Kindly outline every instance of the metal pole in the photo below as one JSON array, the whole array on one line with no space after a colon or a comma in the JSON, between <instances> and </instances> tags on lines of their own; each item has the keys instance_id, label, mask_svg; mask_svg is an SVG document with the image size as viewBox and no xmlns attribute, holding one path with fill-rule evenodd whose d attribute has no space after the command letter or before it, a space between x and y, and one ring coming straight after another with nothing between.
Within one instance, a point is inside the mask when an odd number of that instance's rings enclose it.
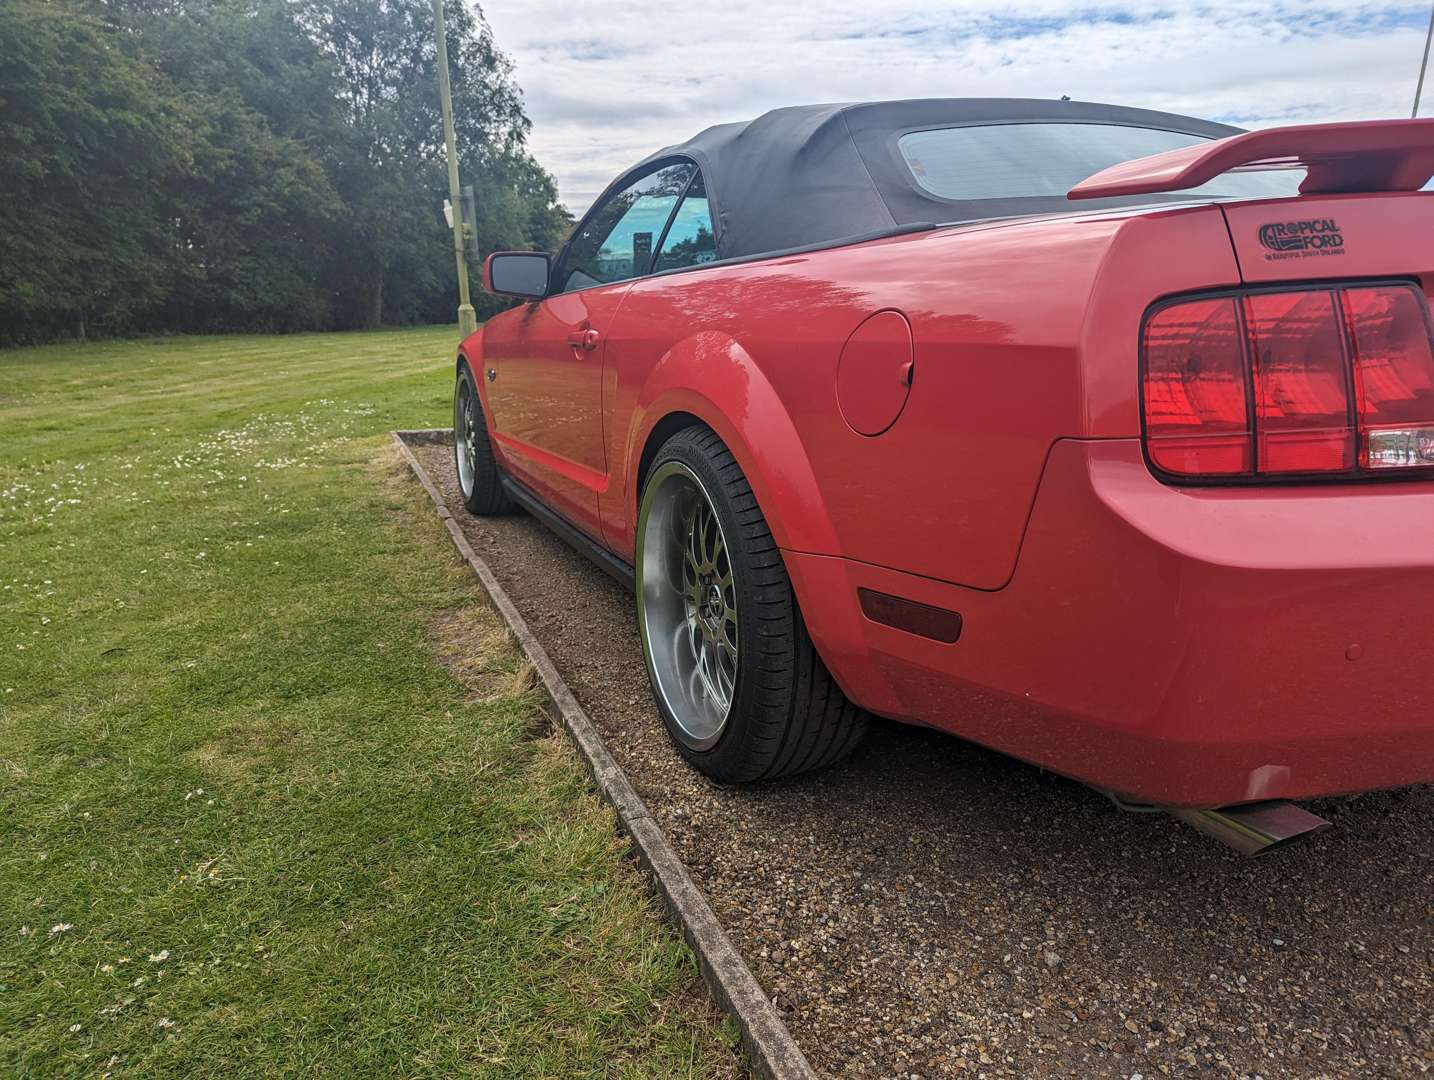
<instances>
[{"instance_id":1,"label":"metal pole","mask_svg":"<svg viewBox=\"0 0 1434 1080\"><path fill-rule=\"evenodd\" d=\"M464 227L460 207L460 187L447 55L443 0L433 0L437 39L437 65L446 150L451 205L453 214L453 231L460 304L458 310L460 336L464 339L477 329L476 313L470 301L469 286L463 234Z\"/></svg>"},{"instance_id":2,"label":"metal pole","mask_svg":"<svg viewBox=\"0 0 1434 1080\"><path fill-rule=\"evenodd\" d=\"M1431 8L1431 14L1429 26L1427 33L1413 106L1411 113L1411 118L1417 118L1423 86L1429 59L1431 40L1434 40L1434 8Z\"/></svg>"}]
</instances>

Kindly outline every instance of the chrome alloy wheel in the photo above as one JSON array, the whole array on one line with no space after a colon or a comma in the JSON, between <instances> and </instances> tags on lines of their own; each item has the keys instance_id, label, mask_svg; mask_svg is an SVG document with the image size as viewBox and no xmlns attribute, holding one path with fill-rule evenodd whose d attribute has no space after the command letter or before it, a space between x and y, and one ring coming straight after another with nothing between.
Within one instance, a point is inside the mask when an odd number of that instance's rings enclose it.
<instances>
[{"instance_id":1,"label":"chrome alloy wheel","mask_svg":"<svg viewBox=\"0 0 1434 1080\"><path fill-rule=\"evenodd\" d=\"M478 405L472 383L467 377L458 381L454 412L454 445L456 465L462 491L465 498L473 494L477 465L477 440L483 436L475 423Z\"/></svg>"},{"instance_id":2,"label":"chrome alloy wheel","mask_svg":"<svg viewBox=\"0 0 1434 1080\"><path fill-rule=\"evenodd\" d=\"M717 742L727 724L737 680L739 656L737 606L732 564L722 527L700 479L683 463L671 460L658 467L647 486L638 526L637 594L640 630L651 677L682 742L694 750L706 750Z\"/></svg>"}]
</instances>

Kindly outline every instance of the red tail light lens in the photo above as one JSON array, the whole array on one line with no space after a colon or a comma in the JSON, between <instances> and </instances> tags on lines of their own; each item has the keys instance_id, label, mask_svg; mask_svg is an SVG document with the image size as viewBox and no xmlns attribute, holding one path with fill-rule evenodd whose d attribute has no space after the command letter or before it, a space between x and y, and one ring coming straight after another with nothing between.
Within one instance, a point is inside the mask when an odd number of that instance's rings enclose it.
<instances>
[{"instance_id":1,"label":"red tail light lens","mask_svg":"<svg viewBox=\"0 0 1434 1080\"><path fill-rule=\"evenodd\" d=\"M1145 321L1143 397L1147 453L1154 468L1174 476L1218 478L1348 474L1434 466L1434 357L1426 299L1413 286L1394 284L1265 292L1190 300L1160 307Z\"/></svg>"},{"instance_id":2,"label":"red tail light lens","mask_svg":"<svg viewBox=\"0 0 1434 1080\"><path fill-rule=\"evenodd\" d=\"M1341 327L1330 292L1263 293L1244 298L1249 348L1254 370L1258 469L1265 473L1345 471L1354 465L1354 430L1351 421L1348 366L1341 343Z\"/></svg>"},{"instance_id":3,"label":"red tail light lens","mask_svg":"<svg viewBox=\"0 0 1434 1080\"><path fill-rule=\"evenodd\" d=\"M1175 305L1161 310L1148 321L1145 334L1145 411L1149 452L1156 467L1178 474L1226 475L1247 473L1252 467L1243 343L1234 298L1227 297Z\"/></svg>"},{"instance_id":4,"label":"red tail light lens","mask_svg":"<svg viewBox=\"0 0 1434 1080\"><path fill-rule=\"evenodd\" d=\"M1361 432L1360 467L1373 470L1434 465L1434 363L1423 297L1407 286L1376 286L1342 290L1342 304L1350 339Z\"/></svg>"}]
</instances>

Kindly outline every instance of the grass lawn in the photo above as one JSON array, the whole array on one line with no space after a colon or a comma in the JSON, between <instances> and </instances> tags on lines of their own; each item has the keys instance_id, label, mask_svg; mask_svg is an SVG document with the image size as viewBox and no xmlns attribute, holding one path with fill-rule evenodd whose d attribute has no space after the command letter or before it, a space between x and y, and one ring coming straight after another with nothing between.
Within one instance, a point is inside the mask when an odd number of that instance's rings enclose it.
<instances>
[{"instance_id":1,"label":"grass lawn","mask_svg":"<svg viewBox=\"0 0 1434 1080\"><path fill-rule=\"evenodd\" d=\"M697 986L694 960L658 912L565 739L546 730L525 672L417 487L401 477L385 431L448 423L453 329L362 334L174 339L0 352L0 1076L304 1076L701 1077L736 1075L734 1040Z\"/></svg>"}]
</instances>

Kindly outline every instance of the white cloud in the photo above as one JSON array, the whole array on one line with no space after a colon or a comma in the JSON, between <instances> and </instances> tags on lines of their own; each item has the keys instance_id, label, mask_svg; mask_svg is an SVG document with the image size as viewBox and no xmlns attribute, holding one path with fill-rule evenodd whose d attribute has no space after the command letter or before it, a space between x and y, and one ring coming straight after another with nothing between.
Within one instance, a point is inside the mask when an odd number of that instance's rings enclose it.
<instances>
[{"instance_id":1,"label":"white cloud","mask_svg":"<svg viewBox=\"0 0 1434 1080\"><path fill-rule=\"evenodd\" d=\"M749 118L784 104L928 96L1070 97L1186 113L1250 126L1408 115L1428 18L1428 0L1200 0L1178 5L1143 6L1099 0L1074 5L1048 0L1028 0L1016 8L999 0L865 2L830 0L776 6L747 0L695 6L643 0L490 0L483 6L500 46L513 57L534 126L530 145L538 159L556 175L563 200L577 213L621 170L657 148L686 138L712 123Z\"/></svg>"}]
</instances>

